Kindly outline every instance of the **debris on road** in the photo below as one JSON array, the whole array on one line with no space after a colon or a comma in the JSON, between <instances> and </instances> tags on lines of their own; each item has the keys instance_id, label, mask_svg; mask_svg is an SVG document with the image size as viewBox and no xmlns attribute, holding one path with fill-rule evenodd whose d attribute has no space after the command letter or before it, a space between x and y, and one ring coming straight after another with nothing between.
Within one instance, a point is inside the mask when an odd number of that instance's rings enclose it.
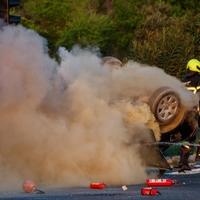
<instances>
[{"instance_id":1,"label":"debris on road","mask_svg":"<svg viewBox=\"0 0 200 200\"><path fill-rule=\"evenodd\" d=\"M101 182L93 182L95 183L91 183L90 186L91 189L104 189L106 186L106 184Z\"/></svg>"},{"instance_id":2,"label":"debris on road","mask_svg":"<svg viewBox=\"0 0 200 200\"><path fill-rule=\"evenodd\" d=\"M173 186L176 182L175 180L171 179L147 179L146 181L146 185L149 187L166 187Z\"/></svg>"},{"instance_id":3,"label":"debris on road","mask_svg":"<svg viewBox=\"0 0 200 200\"><path fill-rule=\"evenodd\" d=\"M161 193L155 188L149 187L145 187L141 189L141 195L144 196L152 196L161 195Z\"/></svg>"},{"instance_id":4,"label":"debris on road","mask_svg":"<svg viewBox=\"0 0 200 200\"><path fill-rule=\"evenodd\" d=\"M122 189L124 191L128 190L128 188L125 184L124 186L123 184Z\"/></svg>"},{"instance_id":5,"label":"debris on road","mask_svg":"<svg viewBox=\"0 0 200 200\"><path fill-rule=\"evenodd\" d=\"M30 180L25 180L23 184L23 188L24 192L29 193L33 193L34 192L38 194L44 194L45 192L41 190L39 190L34 182Z\"/></svg>"}]
</instances>

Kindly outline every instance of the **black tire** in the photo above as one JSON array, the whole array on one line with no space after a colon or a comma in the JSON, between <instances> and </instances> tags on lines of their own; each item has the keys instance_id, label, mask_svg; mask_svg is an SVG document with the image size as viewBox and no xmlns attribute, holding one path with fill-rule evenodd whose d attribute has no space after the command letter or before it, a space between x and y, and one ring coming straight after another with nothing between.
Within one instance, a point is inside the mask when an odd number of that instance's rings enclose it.
<instances>
[{"instance_id":1,"label":"black tire","mask_svg":"<svg viewBox=\"0 0 200 200\"><path fill-rule=\"evenodd\" d=\"M150 108L156 119L159 124L161 133L166 133L171 131L177 127L184 119L186 113L186 109L185 108L181 103L181 101L178 94L168 87L161 87L153 93L149 100L149 104Z\"/></svg>"}]
</instances>

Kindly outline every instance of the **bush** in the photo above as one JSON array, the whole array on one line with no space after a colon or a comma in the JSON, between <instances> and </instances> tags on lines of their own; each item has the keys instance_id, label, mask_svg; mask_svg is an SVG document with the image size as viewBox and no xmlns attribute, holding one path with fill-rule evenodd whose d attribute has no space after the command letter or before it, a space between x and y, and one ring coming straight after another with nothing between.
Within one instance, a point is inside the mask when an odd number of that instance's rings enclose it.
<instances>
[{"instance_id":1,"label":"bush","mask_svg":"<svg viewBox=\"0 0 200 200\"><path fill-rule=\"evenodd\" d=\"M21 12L24 25L34 29L49 40L50 53L54 56L59 45L64 46L69 49L74 45L78 44L84 47L99 47L103 55L113 55L123 60L132 59L144 63L157 66L162 68L167 72L180 78L185 71L185 67L188 60L192 58L200 59L200 2L196 0L113 0L112 8L106 11L105 0L56 0L52 1L48 0L24 0Z\"/></svg>"}]
</instances>

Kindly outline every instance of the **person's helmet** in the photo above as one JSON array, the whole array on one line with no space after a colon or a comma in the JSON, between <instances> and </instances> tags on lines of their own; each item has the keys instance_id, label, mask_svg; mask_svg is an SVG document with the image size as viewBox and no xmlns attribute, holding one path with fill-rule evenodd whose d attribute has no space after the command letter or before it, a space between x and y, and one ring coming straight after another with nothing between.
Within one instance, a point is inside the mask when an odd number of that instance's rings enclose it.
<instances>
[{"instance_id":1,"label":"person's helmet","mask_svg":"<svg viewBox=\"0 0 200 200\"><path fill-rule=\"evenodd\" d=\"M190 62L187 63L187 69L191 70L189 71L199 72L200 74L200 61L196 59L192 59L188 61Z\"/></svg>"}]
</instances>

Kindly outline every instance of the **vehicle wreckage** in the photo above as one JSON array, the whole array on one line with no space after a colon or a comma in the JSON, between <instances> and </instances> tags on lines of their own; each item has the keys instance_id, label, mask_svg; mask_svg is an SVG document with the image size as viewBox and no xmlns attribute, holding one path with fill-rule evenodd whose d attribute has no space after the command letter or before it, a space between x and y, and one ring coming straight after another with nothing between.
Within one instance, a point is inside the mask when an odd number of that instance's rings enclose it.
<instances>
[{"instance_id":1,"label":"vehicle wreckage","mask_svg":"<svg viewBox=\"0 0 200 200\"><path fill-rule=\"evenodd\" d=\"M177 167L180 160L180 148L184 147L190 149L190 154L195 155L191 161L194 162L198 159L198 148L200 148L200 140L199 123L198 125L199 117L199 105L194 106L194 109L188 110L183 104L179 95L173 88L167 87L161 87L154 91L152 95L145 100L149 107L155 119L159 125L160 139L156 138L154 130L150 130L151 135L151 139L147 141L144 140L140 141L140 148L139 152L144 164L148 168L154 168L158 169L161 174L165 171ZM108 65L112 70L117 69L123 66L122 62L117 58L108 56L103 58L102 61L103 65ZM176 156L176 159L171 159ZM187 87L184 88L187 90Z\"/></svg>"}]
</instances>

